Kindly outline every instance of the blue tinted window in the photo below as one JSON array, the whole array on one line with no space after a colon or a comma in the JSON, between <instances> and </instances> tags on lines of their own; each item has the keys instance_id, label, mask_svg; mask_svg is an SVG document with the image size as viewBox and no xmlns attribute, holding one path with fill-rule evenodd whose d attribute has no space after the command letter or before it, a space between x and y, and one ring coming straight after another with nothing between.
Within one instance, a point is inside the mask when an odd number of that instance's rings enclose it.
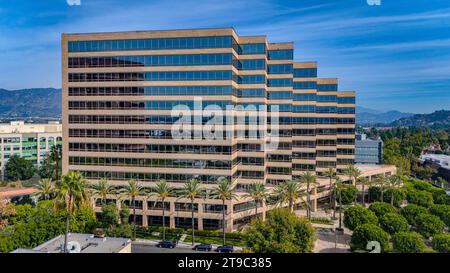
<instances>
[{"instance_id":1,"label":"blue tinted window","mask_svg":"<svg viewBox=\"0 0 450 273\"><path fill-rule=\"evenodd\" d=\"M219 36L217 37L204 37L182 38L147 39L131 40L85 41L75 41L69 42L68 46L69 52L88 52L111 51L140 50L152 50L175 49L190 49L213 48L232 48L232 36Z\"/></svg>"},{"instance_id":2,"label":"blue tinted window","mask_svg":"<svg viewBox=\"0 0 450 273\"><path fill-rule=\"evenodd\" d=\"M303 89L316 89L317 87L317 82L294 82L293 85L294 89L302 90Z\"/></svg>"},{"instance_id":3,"label":"blue tinted window","mask_svg":"<svg viewBox=\"0 0 450 273\"><path fill-rule=\"evenodd\" d=\"M293 97L295 101L316 101L317 97L316 94L294 94Z\"/></svg>"},{"instance_id":4,"label":"blue tinted window","mask_svg":"<svg viewBox=\"0 0 450 273\"><path fill-rule=\"evenodd\" d=\"M339 107L341 108L337 108L337 112L340 114L355 114L355 108L351 107L341 107L343 108Z\"/></svg>"},{"instance_id":5,"label":"blue tinted window","mask_svg":"<svg viewBox=\"0 0 450 273\"><path fill-rule=\"evenodd\" d=\"M266 45L262 43L257 43L259 44L242 44L238 46L238 53L243 55L250 54L265 54L266 52Z\"/></svg>"},{"instance_id":6,"label":"blue tinted window","mask_svg":"<svg viewBox=\"0 0 450 273\"><path fill-rule=\"evenodd\" d=\"M300 69L294 69L294 77L299 78L304 78L317 77L317 68L302 68Z\"/></svg>"},{"instance_id":7,"label":"blue tinted window","mask_svg":"<svg viewBox=\"0 0 450 273\"><path fill-rule=\"evenodd\" d=\"M268 99L292 99L292 92L290 91L277 91L275 92L269 92L268 95Z\"/></svg>"},{"instance_id":8,"label":"blue tinted window","mask_svg":"<svg viewBox=\"0 0 450 273\"><path fill-rule=\"evenodd\" d=\"M172 110L174 107L179 106L186 106L191 109L195 108L194 107L194 101L149 101L145 102L145 109L150 110ZM202 101L202 107L204 108L211 105L216 105L223 109L225 109L228 105L233 106L233 103L230 101Z\"/></svg>"},{"instance_id":9,"label":"blue tinted window","mask_svg":"<svg viewBox=\"0 0 450 273\"><path fill-rule=\"evenodd\" d=\"M355 102L355 98L353 97L339 97L338 99L338 103L341 104L354 104Z\"/></svg>"},{"instance_id":10,"label":"blue tinted window","mask_svg":"<svg viewBox=\"0 0 450 273\"><path fill-rule=\"evenodd\" d=\"M153 72L131 73L69 73L69 82L91 82L114 81L184 81L207 80L233 80L233 75L231 71L184 71L180 72L174 71L169 72Z\"/></svg>"},{"instance_id":11,"label":"blue tinted window","mask_svg":"<svg viewBox=\"0 0 450 273\"><path fill-rule=\"evenodd\" d=\"M264 75L242 75L244 76L240 76L239 83L244 84L264 84L266 83L266 79Z\"/></svg>"},{"instance_id":12,"label":"blue tinted window","mask_svg":"<svg viewBox=\"0 0 450 273\"><path fill-rule=\"evenodd\" d=\"M265 90L263 89L240 89L238 92L238 97L246 98L251 97L265 97Z\"/></svg>"},{"instance_id":13,"label":"blue tinted window","mask_svg":"<svg viewBox=\"0 0 450 273\"><path fill-rule=\"evenodd\" d=\"M277 64L275 65L269 65L268 68L268 73L271 74L291 74L293 69L293 65L291 64Z\"/></svg>"},{"instance_id":14,"label":"blue tinted window","mask_svg":"<svg viewBox=\"0 0 450 273\"><path fill-rule=\"evenodd\" d=\"M237 69L248 70L266 70L266 66L265 61L264 59L253 59L249 60L243 60L241 61L242 65Z\"/></svg>"},{"instance_id":15,"label":"blue tinted window","mask_svg":"<svg viewBox=\"0 0 450 273\"><path fill-rule=\"evenodd\" d=\"M272 50L268 51L268 59L271 60L293 60L293 50Z\"/></svg>"},{"instance_id":16,"label":"blue tinted window","mask_svg":"<svg viewBox=\"0 0 450 273\"><path fill-rule=\"evenodd\" d=\"M317 96L317 101L320 102L336 102L336 96Z\"/></svg>"},{"instance_id":17,"label":"blue tinted window","mask_svg":"<svg viewBox=\"0 0 450 273\"><path fill-rule=\"evenodd\" d=\"M152 87L144 87L144 95L163 96L204 96L225 95L232 95L232 93L238 92L230 86L156 86Z\"/></svg>"},{"instance_id":18,"label":"blue tinted window","mask_svg":"<svg viewBox=\"0 0 450 273\"><path fill-rule=\"evenodd\" d=\"M316 112L319 113L336 113L337 110L336 107L332 106L317 106L316 108Z\"/></svg>"},{"instance_id":19,"label":"blue tinted window","mask_svg":"<svg viewBox=\"0 0 450 273\"><path fill-rule=\"evenodd\" d=\"M337 84L318 84L317 86L317 90L320 91L337 91L338 89L338 88Z\"/></svg>"},{"instance_id":20,"label":"blue tinted window","mask_svg":"<svg viewBox=\"0 0 450 273\"><path fill-rule=\"evenodd\" d=\"M293 83L291 78L286 78L288 79L268 79L268 86L271 87L291 87Z\"/></svg>"},{"instance_id":21,"label":"blue tinted window","mask_svg":"<svg viewBox=\"0 0 450 273\"><path fill-rule=\"evenodd\" d=\"M275 111L284 112L291 112L292 110L292 104L281 104L277 105L268 105L268 111L271 112L277 112Z\"/></svg>"},{"instance_id":22,"label":"blue tinted window","mask_svg":"<svg viewBox=\"0 0 450 273\"><path fill-rule=\"evenodd\" d=\"M315 106L313 105L294 105L293 108L293 112L302 113L315 113Z\"/></svg>"}]
</instances>

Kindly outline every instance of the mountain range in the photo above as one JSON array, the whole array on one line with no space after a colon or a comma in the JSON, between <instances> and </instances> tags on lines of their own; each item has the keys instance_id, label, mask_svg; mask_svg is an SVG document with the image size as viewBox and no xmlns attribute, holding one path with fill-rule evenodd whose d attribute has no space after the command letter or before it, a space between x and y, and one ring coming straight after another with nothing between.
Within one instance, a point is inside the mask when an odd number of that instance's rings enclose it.
<instances>
[{"instance_id":1,"label":"mountain range","mask_svg":"<svg viewBox=\"0 0 450 273\"><path fill-rule=\"evenodd\" d=\"M408 127L421 127L444 128L450 128L450 111L446 110L440 110L434 112L430 114L417 114L410 117L402 118L395 121L390 124L391 127L397 127L401 126Z\"/></svg>"},{"instance_id":2,"label":"mountain range","mask_svg":"<svg viewBox=\"0 0 450 273\"><path fill-rule=\"evenodd\" d=\"M405 113L397 111L392 110L383 112L383 111L373 109L357 106L356 109L356 122L358 125L365 126L375 125L388 124L393 122L399 119L410 117L415 114L409 113Z\"/></svg>"}]
</instances>

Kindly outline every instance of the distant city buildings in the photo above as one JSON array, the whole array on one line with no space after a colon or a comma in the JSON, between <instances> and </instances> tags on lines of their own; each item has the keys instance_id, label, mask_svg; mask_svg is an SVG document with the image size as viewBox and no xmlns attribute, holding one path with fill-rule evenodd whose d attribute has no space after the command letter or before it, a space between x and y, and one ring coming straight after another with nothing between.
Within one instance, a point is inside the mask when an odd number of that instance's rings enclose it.
<instances>
[{"instance_id":1,"label":"distant city buildings","mask_svg":"<svg viewBox=\"0 0 450 273\"><path fill-rule=\"evenodd\" d=\"M445 180L450 183L450 157L449 155L437 154L424 154L420 156L420 162L423 166L427 166L432 168L435 172L433 178L435 181L439 177L443 178Z\"/></svg>"},{"instance_id":2,"label":"distant city buildings","mask_svg":"<svg viewBox=\"0 0 450 273\"><path fill-rule=\"evenodd\" d=\"M14 121L7 124L0 124L0 176L3 180L5 174L4 172L6 163L12 155L16 155L31 161L36 167L39 167L46 155L54 145L62 143L62 125L58 122L50 122L46 124L28 124L22 121Z\"/></svg>"},{"instance_id":3,"label":"distant city buildings","mask_svg":"<svg viewBox=\"0 0 450 273\"><path fill-rule=\"evenodd\" d=\"M355 162L358 164L383 164L383 141L380 139L371 139L367 138L366 134L356 134L355 147Z\"/></svg>"}]
</instances>

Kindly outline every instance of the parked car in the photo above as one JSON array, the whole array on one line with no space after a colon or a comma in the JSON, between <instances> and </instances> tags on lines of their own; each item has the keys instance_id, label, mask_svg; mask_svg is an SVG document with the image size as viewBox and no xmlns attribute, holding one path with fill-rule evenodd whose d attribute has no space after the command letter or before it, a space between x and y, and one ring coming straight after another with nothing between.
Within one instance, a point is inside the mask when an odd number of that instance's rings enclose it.
<instances>
[{"instance_id":1,"label":"parked car","mask_svg":"<svg viewBox=\"0 0 450 273\"><path fill-rule=\"evenodd\" d=\"M170 240L166 240L164 241L160 241L156 246L160 248L175 248L177 244L176 241Z\"/></svg>"},{"instance_id":2,"label":"parked car","mask_svg":"<svg viewBox=\"0 0 450 273\"><path fill-rule=\"evenodd\" d=\"M203 244L199 244L193 247L193 250L200 251L210 251L212 250L212 246L211 244L207 244L201 243Z\"/></svg>"},{"instance_id":3,"label":"parked car","mask_svg":"<svg viewBox=\"0 0 450 273\"><path fill-rule=\"evenodd\" d=\"M234 247L231 245L222 245L224 246L220 246L216 248L216 252L225 253L232 253L234 251Z\"/></svg>"}]
</instances>

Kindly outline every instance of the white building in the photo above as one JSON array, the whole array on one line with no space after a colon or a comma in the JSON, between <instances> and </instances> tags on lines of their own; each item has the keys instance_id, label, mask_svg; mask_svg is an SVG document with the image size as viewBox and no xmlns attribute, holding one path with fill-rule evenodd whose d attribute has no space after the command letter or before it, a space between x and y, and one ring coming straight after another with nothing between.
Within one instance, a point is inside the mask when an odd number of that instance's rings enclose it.
<instances>
[{"instance_id":1,"label":"white building","mask_svg":"<svg viewBox=\"0 0 450 273\"><path fill-rule=\"evenodd\" d=\"M4 171L6 163L12 155L17 155L31 161L36 167L40 166L46 155L51 149L51 147L57 144L61 144L62 138L62 125L58 122L50 122L47 124L27 124L22 121L15 121L8 124L0 124L0 176L4 178Z\"/></svg>"}]
</instances>

